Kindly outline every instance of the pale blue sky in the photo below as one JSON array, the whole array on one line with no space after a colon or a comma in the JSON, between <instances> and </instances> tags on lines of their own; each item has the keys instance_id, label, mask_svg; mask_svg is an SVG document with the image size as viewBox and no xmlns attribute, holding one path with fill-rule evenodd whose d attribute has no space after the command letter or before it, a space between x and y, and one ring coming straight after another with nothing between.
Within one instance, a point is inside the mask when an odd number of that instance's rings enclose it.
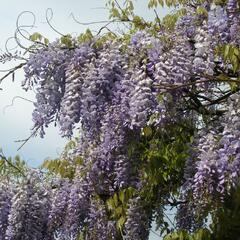
<instances>
[{"instance_id":1,"label":"pale blue sky","mask_svg":"<svg viewBox=\"0 0 240 240\"><path fill-rule=\"evenodd\" d=\"M0 91L0 147L3 148L5 155L12 156L18 154L30 164L28 165L37 166L47 157L53 158L58 156L62 150L66 140L59 137L58 129L53 127L49 128L44 139L37 137L32 139L19 151L16 150L20 144L13 141L27 138L30 134L30 129L32 125L31 118L31 114L33 107L31 103L20 99L15 100L13 106L5 108L10 104L15 96L21 96L33 100L35 96L31 93L27 93L22 90L20 86L24 76L22 71L18 71L15 77L15 83L9 78L5 79L1 85L2 91ZM1 34L0 47L4 52L4 46L7 39L13 35L16 28L16 21L19 14L24 11L32 11L36 16L36 27L31 32L41 32L53 40L58 37L57 33L51 30L45 21L45 13L47 8L52 8L54 15L53 20L53 24L59 32L66 33L78 34L84 31L86 27L78 24L69 16L72 12L80 22L86 22L107 20L108 16L105 7L105 0L41 0L37 1L27 0L1 0L0 19L0 32ZM147 18L151 18L154 13L147 11L147 0L138 0L136 6L136 10L138 14ZM27 14L21 18L21 24L32 24L31 15ZM0 69L4 69L13 65L0 65ZM159 15L162 16L167 12L164 10L159 10ZM95 25L90 28L97 30L102 25ZM160 239L157 236L151 235L150 240ZM10 46L14 46L13 43L10 42ZM1 72L0 76L4 76Z\"/></svg>"}]
</instances>

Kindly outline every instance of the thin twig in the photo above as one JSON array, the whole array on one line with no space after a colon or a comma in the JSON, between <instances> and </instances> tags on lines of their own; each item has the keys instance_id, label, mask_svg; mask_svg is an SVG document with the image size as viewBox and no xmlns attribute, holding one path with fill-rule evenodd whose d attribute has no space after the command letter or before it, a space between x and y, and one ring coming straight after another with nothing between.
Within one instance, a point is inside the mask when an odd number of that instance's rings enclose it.
<instances>
[{"instance_id":1,"label":"thin twig","mask_svg":"<svg viewBox=\"0 0 240 240\"><path fill-rule=\"evenodd\" d=\"M72 17L75 22L81 25L90 26L88 25L101 24L106 24L117 23L128 22L131 20L103 20L97 21L85 22L81 22L78 20L76 18L72 12L69 16Z\"/></svg>"},{"instance_id":2,"label":"thin twig","mask_svg":"<svg viewBox=\"0 0 240 240\"><path fill-rule=\"evenodd\" d=\"M175 229L176 228L175 224L173 222L164 211L163 214L172 225Z\"/></svg>"},{"instance_id":3,"label":"thin twig","mask_svg":"<svg viewBox=\"0 0 240 240\"><path fill-rule=\"evenodd\" d=\"M236 83L240 85L240 81L239 80L229 79L220 79L216 77L212 76L205 75L202 77L205 77L209 79L200 80L193 82L184 84L176 85L172 84L174 85L168 84L154 84L154 86L168 90L177 90L177 89L190 86L202 83L213 82L217 82Z\"/></svg>"},{"instance_id":4,"label":"thin twig","mask_svg":"<svg viewBox=\"0 0 240 240\"><path fill-rule=\"evenodd\" d=\"M13 98L11 102L11 104L4 106L3 110L3 114L5 114L6 109L13 106L15 100L17 99L21 99L27 101L31 103L34 103L34 101L28 99L20 96L17 96L13 97Z\"/></svg>"},{"instance_id":5,"label":"thin twig","mask_svg":"<svg viewBox=\"0 0 240 240\"><path fill-rule=\"evenodd\" d=\"M45 18L47 22L47 23L52 29L53 30L60 35L64 37L65 36L67 35L63 34L60 32L54 27L52 27L54 26L50 23L53 17L53 10L50 8L49 7L46 11L46 14ZM50 17L48 17L48 13L50 12Z\"/></svg>"},{"instance_id":6,"label":"thin twig","mask_svg":"<svg viewBox=\"0 0 240 240\"><path fill-rule=\"evenodd\" d=\"M9 51L11 51L18 48L18 45L17 45L14 47L10 49L8 48L8 44L10 40L14 40L16 43L16 40L14 36L10 37L6 40L5 45L5 50L7 54L11 54L11 52Z\"/></svg>"},{"instance_id":7,"label":"thin twig","mask_svg":"<svg viewBox=\"0 0 240 240\"><path fill-rule=\"evenodd\" d=\"M29 140L36 134L40 127L37 127L29 137L23 140L18 140L14 142L23 142L17 150L18 152Z\"/></svg>"},{"instance_id":8,"label":"thin twig","mask_svg":"<svg viewBox=\"0 0 240 240\"><path fill-rule=\"evenodd\" d=\"M110 32L117 37L116 33L115 33L112 31L107 27L110 23L108 23L106 24L98 30L98 31L96 35L99 36L104 28L105 29L106 29Z\"/></svg>"},{"instance_id":9,"label":"thin twig","mask_svg":"<svg viewBox=\"0 0 240 240\"><path fill-rule=\"evenodd\" d=\"M154 12L156 16L157 21L159 25L160 28L161 26L161 21L155 8L154 11Z\"/></svg>"},{"instance_id":10,"label":"thin twig","mask_svg":"<svg viewBox=\"0 0 240 240\"><path fill-rule=\"evenodd\" d=\"M217 99L213 100L208 104L204 106L209 106L220 103L224 100L226 99L240 90L240 89L237 89L228 93L223 96L222 96Z\"/></svg>"},{"instance_id":11,"label":"thin twig","mask_svg":"<svg viewBox=\"0 0 240 240\"><path fill-rule=\"evenodd\" d=\"M115 3L122 13L123 16L129 21L131 20L129 19L128 14L127 16L124 10L123 10L117 0L114 0Z\"/></svg>"},{"instance_id":12,"label":"thin twig","mask_svg":"<svg viewBox=\"0 0 240 240\"><path fill-rule=\"evenodd\" d=\"M27 52L34 53L28 49L30 48L24 46L20 41L20 40L17 35L19 32L19 31L17 28L14 34L14 37L17 44L20 48L24 49L27 54Z\"/></svg>"},{"instance_id":13,"label":"thin twig","mask_svg":"<svg viewBox=\"0 0 240 240\"><path fill-rule=\"evenodd\" d=\"M154 234L159 237L161 237L161 235L151 229L149 230Z\"/></svg>"},{"instance_id":14,"label":"thin twig","mask_svg":"<svg viewBox=\"0 0 240 240\"><path fill-rule=\"evenodd\" d=\"M22 30L27 32L30 35L25 29L21 29L24 28L29 28L31 29L35 27L36 17L33 12L29 11L24 11L18 15L16 23L16 30L22 37L28 41L35 42L33 41L28 37L25 36L22 32ZM20 18L25 14L31 14L33 18L33 23L29 25L21 25L19 24L20 20Z\"/></svg>"},{"instance_id":15,"label":"thin twig","mask_svg":"<svg viewBox=\"0 0 240 240\"><path fill-rule=\"evenodd\" d=\"M15 67L8 69L4 69L0 70L0 72L7 72L11 71L15 69ZM21 59L26 61L28 60L26 59Z\"/></svg>"},{"instance_id":16,"label":"thin twig","mask_svg":"<svg viewBox=\"0 0 240 240\"><path fill-rule=\"evenodd\" d=\"M196 94L197 98L199 98L205 100L209 102L213 102L211 101L213 100L205 96L197 94L197 96Z\"/></svg>"},{"instance_id":17,"label":"thin twig","mask_svg":"<svg viewBox=\"0 0 240 240\"><path fill-rule=\"evenodd\" d=\"M18 69L22 68L26 63L22 63L16 66L16 67L11 70L1 78L0 79L0 83L6 78L10 75L12 74Z\"/></svg>"}]
</instances>

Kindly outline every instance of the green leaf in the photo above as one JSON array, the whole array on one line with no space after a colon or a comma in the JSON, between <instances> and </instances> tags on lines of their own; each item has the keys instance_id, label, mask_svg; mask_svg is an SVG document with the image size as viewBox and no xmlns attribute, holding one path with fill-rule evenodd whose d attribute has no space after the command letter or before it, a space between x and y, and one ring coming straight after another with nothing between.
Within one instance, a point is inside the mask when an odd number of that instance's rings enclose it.
<instances>
[{"instance_id":1,"label":"green leaf","mask_svg":"<svg viewBox=\"0 0 240 240\"><path fill-rule=\"evenodd\" d=\"M45 38L44 39L44 44L47 45L49 44L49 39Z\"/></svg>"},{"instance_id":2,"label":"green leaf","mask_svg":"<svg viewBox=\"0 0 240 240\"><path fill-rule=\"evenodd\" d=\"M93 35L90 29L87 29L85 33L81 34L78 38L78 42L81 43L88 42L92 40L93 39Z\"/></svg>"},{"instance_id":3,"label":"green leaf","mask_svg":"<svg viewBox=\"0 0 240 240\"><path fill-rule=\"evenodd\" d=\"M113 195L114 206L115 205L117 208L118 204L118 197L116 193Z\"/></svg>"},{"instance_id":4,"label":"green leaf","mask_svg":"<svg viewBox=\"0 0 240 240\"><path fill-rule=\"evenodd\" d=\"M123 210L122 206L117 206L119 207L115 208L115 212L116 216L122 216L123 214Z\"/></svg>"},{"instance_id":5,"label":"green leaf","mask_svg":"<svg viewBox=\"0 0 240 240\"><path fill-rule=\"evenodd\" d=\"M230 45L226 45L224 48L224 59L227 60L229 55Z\"/></svg>"},{"instance_id":6,"label":"green leaf","mask_svg":"<svg viewBox=\"0 0 240 240\"><path fill-rule=\"evenodd\" d=\"M70 48L72 47L72 39L71 35L64 35L66 36L62 36L60 39L61 44L65 45L65 47Z\"/></svg>"},{"instance_id":7,"label":"green leaf","mask_svg":"<svg viewBox=\"0 0 240 240\"><path fill-rule=\"evenodd\" d=\"M238 57L234 54L231 59L231 62L233 66L233 72L237 72L239 68L239 61Z\"/></svg>"},{"instance_id":8,"label":"green leaf","mask_svg":"<svg viewBox=\"0 0 240 240\"><path fill-rule=\"evenodd\" d=\"M147 126L145 127L144 127L142 131L143 131L143 135L147 137L148 137L152 136L153 132L151 128L152 127Z\"/></svg>"},{"instance_id":9,"label":"green leaf","mask_svg":"<svg viewBox=\"0 0 240 240\"><path fill-rule=\"evenodd\" d=\"M228 44L227 44L218 48L218 54L222 55L225 61L226 62L230 63L232 65L232 69L235 74L240 68L240 49L238 47Z\"/></svg>"},{"instance_id":10,"label":"green leaf","mask_svg":"<svg viewBox=\"0 0 240 240\"><path fill-rule=\"evenodd\" d=\"M125 194L124 190L123 190L119 192L119 199L123 204L125 200Z\"/></svg>"},{"instance_id":11,"label":"green leaf","mask_svg":"<svg viewBox=\"0 0 240 240\"><path fill-rule=\"evenodd\" d=\"M117 222L117 227L120 229L122 229L126 220L124 216L122 216L122 218L121 216Z\"/></svg>"},{"instance_id":12,"label":"green leaf","mask_svg":"<svg viewBox=\"0 0 240 240\"><path fill-rule=\"evenodd\" d=\"M107 206L110 211L111 211L115 209L115 206L113 198L109 198L106 203L107 203Z\"/></svg>"},{"instance_id":13,"label":"green leaf","mask_svg":"<svg viewBox=\"0 0 240 240\"><path fill-rule=\"evenodd\" d=\"M198 230L193 236L193 239L196 240L211 240L211 234L209 230L207 229L202 229Z\"/></svg>"},{"instance_id":14,"label":"green leaf","mask_svg":"<svg viewBox=\"0 0 240 240\"><path fill-rule=\"evenodd\" d=\"M162 0L158 0L159 5L163 7L164 7L164 1Z\"/></svg>"},{"instance_id":15,"label":"green leaf","mask_svg":"<svg viewBox=\"0 0 240 240\"><path fill-rule=\"evenodd\" d=\"M149 10L151 8L156 8L158 4L158 1L156 0L149 0L148 5Z\"/></svg>"},{"instance_id":16,"label":"green leaf","mask_svg":"<svg viewBox=\"0 0 240 240\"><path fill-rule=\"evenodd\" d=\"M111 17L114 18L120 19L121 17L121 16L117 8L112 8L111 11Z\"/></svg>"},{"instance_id":17,"label":"green leaf","mask_svg":"<svg viewBox=\"0 0 240 240\"><path fill-rule=\"evenodd\" d=\"M36 32L34 33L31 35L30 34L30 38L29 36L30 40L35 41L41 41L43 37L42 36L40 33Z\"/></svg>"},{"instance_id":18,"label":"green leaf","mask_svg":"<svg viewBox=\"0 0 240 240\"><path fill-rule=\"evenodd\" d=\"M207 17L208 16L208 12L207 12L206 8L199 6L198 6L196 11L197 13L197 14L206 16Z\"/></svg>"}]
</instances>

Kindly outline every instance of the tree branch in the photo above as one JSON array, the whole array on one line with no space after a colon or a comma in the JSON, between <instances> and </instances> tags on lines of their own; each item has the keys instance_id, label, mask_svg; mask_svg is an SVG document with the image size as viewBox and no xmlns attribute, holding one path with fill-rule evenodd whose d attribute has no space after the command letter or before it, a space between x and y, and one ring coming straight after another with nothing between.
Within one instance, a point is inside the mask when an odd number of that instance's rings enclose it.
<instances>
[{"instance_id":1,"label":"tree branch","mask_svg":"<svg viewBox=\"0 0 240 240\"><path fill-rule=\"evenodd\" d=\"M0 79L0 83L6 78L10 75L12 74L18 69L22 68L26 63L22 63L18 65L11 70L1 78Z\"/></svg>"},{"instance_id":2,"label":"tree branch","mask_svg":"<svg viewBox=\"0 0 240 240\"><path fill-rule=\"evenodd\" d=\"M23 142L17 150L18 151L33 137L37 132L39 130L40 126L36 128L29 137L23 140L18 140L14 142Z\"/></svg>"}]
</instances>

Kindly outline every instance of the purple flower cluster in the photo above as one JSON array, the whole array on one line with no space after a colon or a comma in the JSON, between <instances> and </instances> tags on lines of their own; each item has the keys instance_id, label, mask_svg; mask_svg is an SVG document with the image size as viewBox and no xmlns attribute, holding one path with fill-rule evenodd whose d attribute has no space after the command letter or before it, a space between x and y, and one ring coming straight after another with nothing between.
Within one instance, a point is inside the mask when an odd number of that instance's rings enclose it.
<instances>
[{"instance_id":1,"label":"purple flower cluster","mask_svg":"<svg viewBox=\"0 0 240 240\"><path fill-rule=\"evenodd\" d=\"M50 123L54 121L54 115L58 113L60 109L61 100L64 94L65 88L66 69L66 65L71 55L71 51L61 48L58 42L52 44L46 49L40 49L37 54L32 54L29 59L24 69L25 73L25 79L22 84L22 85L25 90L34 89L36 92L36 102L34 103L35 109L32 115L33 120L35 129L40 129L40 135L43 137L45 133L44 131L44 127L47 127Z\"/></svg>"},{"instance_id":2,"label":"purple flower cluster","mask_svg":"<svg viewBox=\"0 0 240 240\"><path fill-rule=\"evenodd\" d=\"M179 18L176 24L176 29L180 36L181 35L185 37L187 36L190 40L191 39L195 36L196 32L196 28L197 28L196 24L192 24L195 22L196 23L198 19L197 18L193 11L189 11L187 14Z\"/></svg>"},{"instance_id":3,"label":"purple flower cluster","mask_svg":"<svg viewBox=\"0 0 240 240\"><path fill-rule=\"evenodd\" d=\"M90 211L87 221L88 221L88 226L89 230L87 235L87 239L95 240L96 239L108 240L109 239L116 239L117 234L116 223L109 221L107 215L106 206L103 201L95 199L93 201L92 199Z\"/></svg>"},{"instance_id":4,"label":"purple flower cluster","mask_svg":"<svg viewBox=\"0 0 240 240\"><path fill-rule=\"evenodd\" d=\"M214 7L208 14L208 28L209 34L215 38L217 38L216 41L220 43L225 43L229 42L230 38L228 22L228 17L225 8L218 5L219 6Z\"/></svg>"},{"instance_id":5,"label":"purple flower cluster","mask_svg":"<svg viewBox=\"0 0 240 240\"><path fill-rule=\"evenodd\" d=\"M79 177L75 179L74 180L70 189L70 191L67 206L65 222L63 227L64 227L66 235L70 236L74 239L76 239L79 233L79 232L83 231L86 221L86 219L89 213L90 209L90 195L89 188L88 184L84 178Z\"/></svg>"},{"instance_id":6,"label":"purple flower cluster","mask_svg":"<svg viewBox=\"0 0 240 240\"><path fill-rule=\"evenodd\" d=\"M240 38L238 32L239 34L240 26L240 21L239 6L239 2L235 0L229 0L227 4L227 11L229 27L229 31L231 39L231 42L237 45L239 45L240 43Z\"/></svg>"},{"instance_id":7,"label":"purple flower cluster","mask_svg":"<svg viewBox=\"0 0 240 240\"><path fill-rule=\"evenodd\" d=\"M9 240L13 240L17 239L22 240L38 239L49 240L51 239L49 235L48 231L46 231L47 227L48 216L49 206L49 193L42 183L40 178L38 174L34 173L29 174L28 178L18 185L15 191L15 193L11 200L11 208L8 215L8 225L5 234L5 239ZM3 217L1 214L1 218Z\"/></svg>"},{"instance_id":8,"label":"purple flower cluster","mask_svg":"<svg viewBox=\"0 0 240 240\"><path fill-rule=\"evenodd\" d=\"M193 144L193 152L190 159L186 162L185 177L185 182L183 185L183 198L185 201L190 198L194 199L187 206L183 206L187 209L191 204L195 204L195 211L197 215L202 214L198 211L204 211L205 208L214 203L224 201L225 197L235 188L239 186L240 178L240 132L239 115L240 97L239 93L233 94L226 103L228 110L220 119L217 125L212 126L212 129L206 128L199 132L198 131L197 142ZM182 227L186 225L184 222L184 217L180 217L179 224Z\"/></svg>"},{"instance_id":9,"label":"purple flower cluster","mask_svg":"<svg viewBox=\"0 0 240 240\"><path fill-rule=\"evenodd\" d=\"M208 133L203 132L200 136L196 149L198 150L196 166L196 172L193 178L193 184L192 188L194 197L199 200L205 197L214 196L224 197L224 195L229 193L229 191L239 183L240 161L240 143L239 139L240 135L239 114L238 107L239 109L239 94L235 94L229 101L228 105L229 109L228 111L221 120L221 126L223 130L211 131Z\"/></svg>"},{"instance_id":10,"label":"purple flower cluster","mask_svg":"<svg viewBox=\"0 0 240 240\"><path fill-rule=\"evenodd\" d=\"M76 49L66 69L65 78L66 76L65 83L65 89L63 98L61 102L61 110L59 116L59 121L61 128L62 135L70 137L73 133L72 131L75 123L77 123L80 121L81 107L81 96L82 98L81 92L85 76L87 72L87 69L84 69L84 65L85 65L94 57L94 53L92 48L88 45L83 45Z\"/></svg>"},{"instance_id":11,"label":"purple flower cluster","mask_svg":"<svg viewBox=\"0 0 240 240\"><path fill-rule=\"evenodd\" d=\"M67 209L68 205L68 201L71 188L69 187L71 187L70 183L66 180L62 180L57 182L58 185L55 190L54 189L52 195L51 208L49 213L48 222L48 226L49 232L50 232L54 233L59 231L61 234L62 226L64 223Z\"/></svg>"},{"instance_id":12,"label":"purple flower cluster","mask_svg":"<svg viewBox=\"0 0 240 240\"><path fill-rule=\"evenodd\" d=\"M129 203L129 208L127 214L127 220L125 225L126 231L126 239L129 240L137 239L142 240L148 239L149 232L150 226L150 212L148 212L143 203L140 197L136 197L132 199L131 199Z\"/></svg>"},{"instance_id":13,"label":"purple flower cluster","mask_svg":"<svg viewBox=\"0 0 240 240\"><path fill-rule=\"evenodd\" d=\"M1 215L0 222L0 240L4 240L6 237L6 230L8 226L8 215L9 215L12 203L11 198L12 200L13 195L13 191L12 186L7 186L10 184L8 183L2 182L0 186L0 217Z\"/></svg>"}]
</instances>

